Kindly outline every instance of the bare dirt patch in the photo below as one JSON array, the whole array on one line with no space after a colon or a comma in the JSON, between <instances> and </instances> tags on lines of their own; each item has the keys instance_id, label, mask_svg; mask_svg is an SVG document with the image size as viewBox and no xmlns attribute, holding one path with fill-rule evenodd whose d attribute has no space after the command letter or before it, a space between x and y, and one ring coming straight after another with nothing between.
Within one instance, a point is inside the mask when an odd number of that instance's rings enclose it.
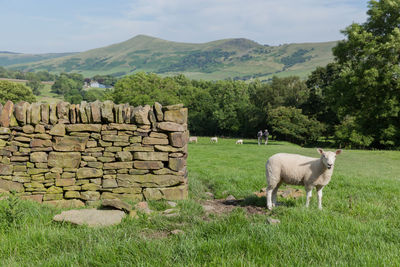
<instances>
[{"instance_id":1,"label":"bare dirt patch","mask_svg":"<svg viewBox=\"0 0 400 267\"><path fill-rule=\"evenodd\" d=\"M252 205L246 205L245 203L245 199L233 200L217 199L213 199L215 200L207 200L201 203L206 214L224 214L229 213L233 210L237 208L240 208L244 210L249 214L265 214L265 209L266 208Z\"/></svg>"},{"instance_id":2,"label":"bare dirt patch","mask_svg":"<svg viewBox=\"0 0 400 267\"><path fill-rule=\"evenodd\" d=\"M277 196L287 199L285 198L292 198L296 199L300 197L304 196L304 191L299 189L291 188L290 189L289 187L284 189L278 190ZM258 197L266 197L266 188L262 188L259 192L254 192L254 194Z\"/></svg>"},{"instance_id":3,"label":"bare dirt patch","mask_svg":"<svg viewBox=\"0 0 400 267\"><path fill-rule=\"evenodd\" d=\"M266 189L264 188L258 192L254 192L254 195L248 197L243 199L235 199L230 196L226 199L217 199L205 200L201 202L201 204L206 214L224 214L229 213L236 208L240 208L246 211L247 214L263 214L267 213L266 208ZM291 188L285 188L278 191L278 197L286 199L296 199L300 197L304 196L304 191L299 189Z\"/></svg>"}]
</instances>

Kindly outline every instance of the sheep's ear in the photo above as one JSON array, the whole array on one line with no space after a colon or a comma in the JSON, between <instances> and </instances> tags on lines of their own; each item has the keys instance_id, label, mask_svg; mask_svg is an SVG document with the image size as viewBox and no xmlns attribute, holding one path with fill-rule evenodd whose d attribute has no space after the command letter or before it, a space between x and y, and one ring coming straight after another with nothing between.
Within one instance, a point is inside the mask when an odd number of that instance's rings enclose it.
<instances>
[{"instance_id":1,"label":"sheep's ear","mask_svg":"<svg viewBox=\"0 0 400 267\"><path fill-rule=\"evenodd\" d=\"M342 149L337 149L339 150L336 150L335 154L336 152L336 155L338 155L342 153Z\"/></svg>"},{"instance_id":2,"label":"sheep's ear","mask_svg":"<svg viewBox=\"0 0 400 267\"><path fill-rule=\"evenodd\" d=\"M322 148L317 148L318 153L322 155L324 152Z\"/></svg>"}]
</instances>

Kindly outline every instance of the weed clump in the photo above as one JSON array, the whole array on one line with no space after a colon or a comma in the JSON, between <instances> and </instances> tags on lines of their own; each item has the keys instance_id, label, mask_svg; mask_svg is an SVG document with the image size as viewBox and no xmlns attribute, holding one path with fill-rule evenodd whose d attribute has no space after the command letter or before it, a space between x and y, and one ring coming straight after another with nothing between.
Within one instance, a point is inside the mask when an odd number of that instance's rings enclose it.
<instances>
[{"instance_id":1,"label":"weed clump","mask_svg":"<svg viewBox=\"0 0 400 267\"><path fill-rule=\"evenodd\" d=\"M21 226L23 221L24 215L23 207L21 199L14 192L10 192L12 193L7 197L4 200L0 201L0 230L7 231L13 229L17 229Z\"/></svg>"}]
</instances>

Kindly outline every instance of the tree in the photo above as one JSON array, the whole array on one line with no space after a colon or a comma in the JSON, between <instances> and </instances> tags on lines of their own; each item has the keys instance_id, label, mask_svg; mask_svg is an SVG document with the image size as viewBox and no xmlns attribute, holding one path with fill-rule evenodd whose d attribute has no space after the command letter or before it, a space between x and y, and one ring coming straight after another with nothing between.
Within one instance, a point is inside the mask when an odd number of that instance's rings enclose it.
<instances>
[{"instance_id":1,"label":"tree","mask_svg":"<svg viewBox=\"0 0 400 267\"><path fill-rule=\"evenodd\" d=\"M32 89L34 95L38 96L39 94L40 96L40 89L41 91L44 87L44 84L41 83L39 79L34 78L30 80L25 84Z\"/></svg>"},{"instance_id":2,"label":"tree","mask_svg":"<svg viewBox=\"0 0 400 267\"><path fill-rule=\"evenodd\" d=\"M134 106L149 104L152 105L156 101L157 101L164 105L175 104L180 102L179 98L177 95L179 85L170 77L163 78L153 73L148 74L141 72L136 74L124 77L115 84L115 88L112 94L113 100L117 103L128 103Z\"/></svg>"},{"instance_id":3,"label":"tree","mask_svg":"<svg viewBox=\"0 0 400 267\"><path fill-rule=\"evenodd\" d=\"M261 83L258 81L252 84L253 89L251 90L252 94L252 102L257 104L255 105L262 107L277 108L275 107L283 106L300 107L306 100L308 96L308 89L304 81L302 81L298 76L292 76L281 78L274 76L272 79L271 83Z\"/></svg>"},{"instance_id":4,"label":"tree","mask_svg":"<svg viewBox=\"0 0 400 267\"><path fill-rule=\"evenodd\" d=\"M372 138L371 147L398 147L400 143L400 43L400 2L391 0L369 1L368 20L363 24L353 23L343 31L347 39L338 43L333 52L340 71L337 78L330 87L330 98L334 110L342 121L348 116L354 117L354 127L358 130L360 135Z\"/></svg>"},{"instance_id":5,"label":"tree","mask_svg":"<svg viewBox=\"0 0 400 267\"><path fill-rule=\"evenodd\" d=\"M325 67L317 67L309 76L306 82L306 84L309 90L309 94L307 99L301 106L303 113L304 114L310 117L312 117L323 123L327 125L327 130L330 136L334 130L334 126L340 123L337 114L332 109L331 103L334 98L334 96L329 93L331 87L333 83L338 77L339 72L339 68L337 63L330 63Z\"/></svg>"},{"instance_id":6,"label":"tree","mask_svg":"<svg viewBox=\"0 0 400 267\"><path fill-rule=\"evenodd\" d=\"M282 106L300 108L304 104L308 97L309 90L304 82L299 77L293 76L281 78L274 76L272 79L271 83L262 83L258 80L249 84L249 95L251 104L251 108L249 111L252 115L249 120L252 124L255 131L271 126L269 123L269 111Z\"/></svg>"},{"instance_id":7,"label":"tree","mask_svg":"<svg viewBox=\"0 0 400 267\"><path fill-rule=\"evenodd\" d=\"M216 120L218 126L214 134L236 135L239 134L244 135L247 129L245 122L247 121L247 110L250 104L247 85L243 82L239 81L218 81L210 84L209 92L215 104L212 118Z\"/></svg>"},{"instance_id":8,"label":"tree","mask_svg":"<svg viewBox=\"0 0 400 267\"><path fill-rule=\"evenodd\" d=\"M335 137L339 147L347 147L351 148L353 147L364 148L369 146L373 140L372 136L366 136L361 133L360 129L358 129L358 125L355 124L354 117L348 116L339 124L335 126Z\"/></svg>"},{"instance_id":9,"label":"tree","mask_svg":"<svg viewBox=\"0 0 400 267\"><path fill-rule=\"evenodd\" d=\"M36 99L32 92L32 90L28 87L23 84L19 83L15 83L7 81L1 81L0 79L0 103L4 103L10 100L15 103L17 103L21 101L34 102L36 101Z\"/></svg>"},{"instance_id":10,"label":"tree","mask_svg":"<svg viewBox=\"0 0 400 267\"><path fill-rule=\"evenodd\" d=\"M93 102L97 100L102 101L104 101L105 97L106 91L99 89L94 88L86 91L83 91L82 97L84 98L82 99L88 102Z\"/></svg>"},{"instance_id":11,"label":"tree","mask_svg":"<svg viewBox=\"0 0 400 267\"><path fill-rule=\"evenodd\" d=\"M81 91L83 87L84 81L83 75L74 73L70 74L63 73L57 78L56 78L55 82L52 86L51 91L58 94L63 95L67 94L70 91L75 89L79 91Z\"/></svg>"},{"instance_id":12,"label":"tree","mask_svg":"<svg viewBox=\"0 0 400 267\"><path fill-rule=\"evenodd\" d=\"M272 133L277 136L278 139L284 140L303 145L309 143L316 142L321 135L324 130L324 125L316 120L303 115L301 110L293 107L286 107L283 106L270 110L269 115L269 123L272 129Z\"/></svg>"},{"instance_id":13,"label":"tree","mask_svg":"<svg viewBox=\"0 0 400 267\"><path fill-rule=\"evenodd\" d=\"M151 105L156 101L164 105L183 103L190 109L189 116L189 127L194 134L209 135L220 134L225 135L235 135L248 136L248 132L253 132L253 128L249 123L251 114L248 112L251 104L249 100L248 87L244 82L234 81L219 81L215 82L207 81L192 81L181 75L173 77L161 77L155 74L138 73L133 75L125 77L117 82L112 93L112 99L117 103L128 103L134 106L149 104Z\"/></svg>"},{"instance_id":14,"label":"tree","mask_svg":"<svg viewBox=\"0 0 400 267\"><path fill-rule=\"evenodd\" d=\"M56 79L56 75L52 74L47 71L40 71L36 73L36 77L41 81L54 81Z\"/></svg>"},{"instance_id":15,"label":"tree","mask_svg":"<svg viewBox=\"0 0 400 267\"><path fill-rule=\"evenodd\" d=\"M82 95L80 91L76 89L73 89L69 91L64 95L64 99L68 102L72 104L77 104L82 103L80 102L84 100L83 99Z\"/></svg>"},{"instance_id":16,"label":"tree","mask_svg":"<svg viewBox=\"0 0 400 267\"><path fill-rule=\"evenodd\" d=\"M197 135L214 135L218 126L217 122L213 116L213 113L216 108L216 104L210 93L210 87L213 82L205 81L199 81L187 79L184 75L178 75L172 78L179 85L177 95L180 99L180 102L184 103L189 110L188 119L188 126L192 134Z\"/></svg>"}]
</instances>

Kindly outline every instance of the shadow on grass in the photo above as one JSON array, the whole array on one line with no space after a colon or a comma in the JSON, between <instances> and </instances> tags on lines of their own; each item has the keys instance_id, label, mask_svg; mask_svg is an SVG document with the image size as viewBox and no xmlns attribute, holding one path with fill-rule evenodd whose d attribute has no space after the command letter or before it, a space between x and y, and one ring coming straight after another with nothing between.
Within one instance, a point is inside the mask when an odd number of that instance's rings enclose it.
<instances>
[{"instance_id":1,"label":"shadow on grass","mask_svg":"<svg viewBox=\"0 0 400 267\"><path fill-rule=\"evenodd\" d=\"M282 144L276 143L268 143L267 145L263 144L258 145L258 143L256 142L244 142L243 146L244 145L256 145L261 147L264 146L266 147L271 146L281 145Z\"/></svg>"},{"instance_id":2,"label":"shadow on grass","mask_svg":"<svg viewBox=\"0 0 400 267\"><path fill-rule=\"evenodd\" d=\"M251 195L244 198L245 199L231 200L224 200L222 203L226 205L230 205L244 207L249 207L247 206L266 208L266 198L265 196L259 197L255 195ZM296 204L295 199L289 198L280 198L277 204L279 206L294 207Z\"/></svg>"}]
</instances>

